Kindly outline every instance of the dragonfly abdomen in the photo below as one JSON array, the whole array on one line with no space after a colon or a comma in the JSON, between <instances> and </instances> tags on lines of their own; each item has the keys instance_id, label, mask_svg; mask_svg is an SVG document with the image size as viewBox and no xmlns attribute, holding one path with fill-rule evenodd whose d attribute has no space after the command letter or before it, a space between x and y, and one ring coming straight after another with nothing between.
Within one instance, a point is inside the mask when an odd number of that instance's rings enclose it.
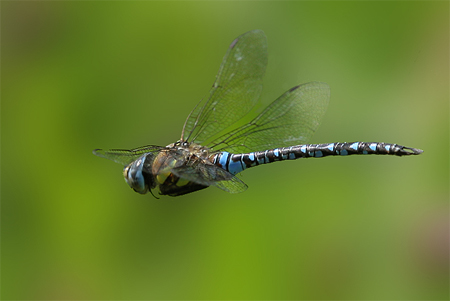
<instances>
[{"instance_id":1,"label":"dragonfly abdomen","mask_svg":"<svg viewBox=\"0 0 450 301\"><path fill-rule=\"evenodd\" d=\"M336 142L336 143L300 145L281 149L283 150L287 150L288 153L293 153L295 157L294 159L301 158L314 157L319 158L329 156L365 155L375 154L376 155L395 155L400 156L417 155L423 152L422 150L403 146L402 145L379 142Z\"/></svg>"},{"instance_id":2,"label":"dragonfly abdomen","mask_svg":"<svg viewBox=\"0 0 450 301\"><path fill-rule=\"evenodd\" d=\"M380 155L395 155L400 156L417 155L423 152L419 149L411 148L396 144L377 142L357 142L345 143L336 142L338 143L316 144L309 144L292 146L242 154L233 154L226 152L222 152L214 156L213 163L233 174L236 174L248 168L255 166L279 161L313 157L320 158L330 156L365 155L371 154Z\"/></svg>"}]
</instances>

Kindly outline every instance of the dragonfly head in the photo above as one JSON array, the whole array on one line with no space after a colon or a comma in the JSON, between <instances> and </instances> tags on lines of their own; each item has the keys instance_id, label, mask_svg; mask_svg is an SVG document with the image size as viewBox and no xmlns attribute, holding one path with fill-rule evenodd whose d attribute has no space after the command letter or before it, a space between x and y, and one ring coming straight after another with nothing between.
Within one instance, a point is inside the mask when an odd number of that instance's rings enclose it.
<instances>
[{"instance_id":1,"label":"dragonfly head","mask_svg":"<svg viewBox=\"0 0 450 301\"><path fill-rule=\"evenodd\" d=\"M147 186L144 176L143 171L144 163L146 158L145 154L138 159L134 161L128 165L124 168L123 173L125 180L130 187L137 192L141 194L144 194L148 192L148 184Z\"/></svg>"}]
</instances>

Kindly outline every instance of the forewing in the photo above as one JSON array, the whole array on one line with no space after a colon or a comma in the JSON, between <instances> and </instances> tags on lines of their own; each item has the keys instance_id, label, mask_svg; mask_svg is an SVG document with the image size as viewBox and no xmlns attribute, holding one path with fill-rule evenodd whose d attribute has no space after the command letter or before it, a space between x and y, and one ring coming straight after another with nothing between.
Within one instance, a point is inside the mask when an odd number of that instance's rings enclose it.
<instances>
[{"instance_id":1,"label":"forewing","mask_svg":"<svg viewBox=\"0 0 450 301\"><path fill-rule=\"evenodd\" d=\"M262 81L265 71L267 63L267 41L264 32L260 30L253 30L242 35L235 39L231 44L223 60L215 81L207 99L199 103L189 116L184 126L182 137L183 139L201 144L228 127L240 119L251 110L259 98L262 88Z\"/></svg>"},{"instance_id":2,"label":"forewing","mask_svg":"<svg viewBox=\"0 0 450 301\"><path fill-rule=\"evenodd\" d=\"M107 150L97 149L92 152L96 155L108 159L125 166L136 160L144 154L157 152L165 148L160 146L155 146L149 145L151 146L146 146L130 150L120 149L111 149Z\"/></svg>"},{"instance_id":3,"label":"forewing","mask_svg":"<svg viewBox=\"0 0 450 301\"><path fill-rule=\"evenodd\" d=\"M306 143L311 137L319 126L328 105L330 94L329 86L325 83L319 82L311 82L294 87L286 92L271 104L258 116L249 123L237 129L218 138L208 145L210 147L218 151L225 150L234 153L242 153L295 145Z\"/></svg>"},{"instance_id":4,"label":"forewing","mask_svg":"<svg viewBox=\"0 0 450 301\"><path fill-rule=\"evenodd\" d=\"M239 193L244 191L247 189L247 185L237 177L226 171L221 168L214 165L199 163L194 165L185 165L171 169L172 173L181 178L200 184L207 186L215 186L221 189L230 193Z\"/></svg>"}]
</instances>

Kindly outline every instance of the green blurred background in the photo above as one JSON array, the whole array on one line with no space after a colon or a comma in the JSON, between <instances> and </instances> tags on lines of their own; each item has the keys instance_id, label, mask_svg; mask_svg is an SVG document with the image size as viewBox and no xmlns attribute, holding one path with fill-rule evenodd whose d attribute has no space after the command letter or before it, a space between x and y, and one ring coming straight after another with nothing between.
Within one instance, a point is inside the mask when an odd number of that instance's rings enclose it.
<instances>
[{"instance_id":1,"label":"green blurred background","mask_svg":"<svg viewBox=\"0 0 450 301\"><path fill-rule=\"evenodd\" d=\"M2 299L91 299L396 299L448 299L449 117L449 2L104 2L2 2L1 18L2 100L1 114L2 186ZM246 171L241 177L250 187L244 194L232 195L214 188L175 198L135 194L123 181L121 166L92 155L93 148L132 148L148 144L165 145L178 140L184 120L195 104L208 93L227 47L236 36L253 29L264 29L269 42L269 63L261 102L266 105L294 85L314 80L326 81L331 87L331 102L322 124L311 142L382 141L425 149L424 155L408 158L368 156L300 160L269 165Z\"/></svg>"}]
</instances>

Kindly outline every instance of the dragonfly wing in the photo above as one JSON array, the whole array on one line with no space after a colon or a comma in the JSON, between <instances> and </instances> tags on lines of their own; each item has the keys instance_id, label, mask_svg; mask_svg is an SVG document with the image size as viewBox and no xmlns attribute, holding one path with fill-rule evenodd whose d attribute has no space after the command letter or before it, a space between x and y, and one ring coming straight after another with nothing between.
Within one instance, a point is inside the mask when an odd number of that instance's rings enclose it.
<instances>
[{"instance_id":1,"label":"dragonfly wing","mask_svg":"<svg viewBox=\"0 0 450 301\"><path fill-rule=\"evenodd\" d=\"M218 181L213 184L215 186L227 192L232 193L240 193L245 191L248 187L244 182L234 175L230 180L224 181Z\"/></svg>"},{"instance_id":2,"label":"dragonfly wing","mask_svg":"<svg viewBox=\"0 0 450 301\"><path fill-rule=\"evenodd\" d=\"M242 153L295 145L307 143L318 127L320 123L328 105L330 94L329 86L325 83L319 82L311 82L294 87L286 92L271 104L258 116L249 123L234 130L218 138L208 145L215 150L226 150L233 153Z\"/></svg>"},{"instance_id":3,"label":"dragonfly wing","mask_svg":"<svg viewBox=\"0 0 450 301\"><path fill-rule=\"evenodd\" d=\"M200 163L193 165L185 165L171 169L172 173L179 177L202 185L209 186L215 186L221 189L230 193L239 193L244 191L247 189L247 185L237 177L219 167L212 165Z\"/></svg>"},{"instance_id":4,"label":"dragonfly wing","mask_svg":"<svg viewBox=\"0 0 450 301\"><path fill-rule=\"evenodd\" d=\"M141 156L145 154L150 153L158 152L165 148L160 146L146 146L130 150L120 149L112 149L108 150L98 149L94 150L93 153L98 156L108 159L125 166L136 160Z\"/></svg>"},{"instance_id":5,"label":"dragonfly wing","mask_svg":"<svg viewBox=\"0 0 450 301\"><path fill-rule=\"evenodd\" d=\"M200 144L222 131L240 119L252 109L258 100L262 90L262 81L266 68L268 58L267 51L267 41L264 32L260 30L253 30L242 35L235 39L231 44L223 60L213 86L210 91L208 98L197 105L188 117L183 128L182 139L189 141L194 141ZM186 132L188 137L183 137Z\"/></svg>"}]
</instances>

